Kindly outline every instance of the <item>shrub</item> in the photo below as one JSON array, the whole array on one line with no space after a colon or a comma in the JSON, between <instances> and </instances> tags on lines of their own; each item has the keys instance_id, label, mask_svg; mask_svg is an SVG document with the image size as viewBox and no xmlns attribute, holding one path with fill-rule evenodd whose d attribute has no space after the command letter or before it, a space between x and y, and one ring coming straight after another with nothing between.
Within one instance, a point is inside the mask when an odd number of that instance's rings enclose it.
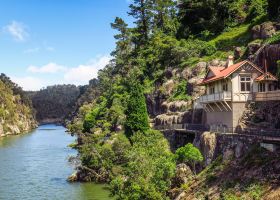
<instances>
[{"instance_id":1,"label":"shrub","mask_svg":"<svg viewBox=\"0 0 280 200\"><path fill-rule=\"evenodd\" d=\"M189 143L183 147L180 148L176 150L177 161L178 160L180 162L186 162L191 165L195 174L196 174L195 164L196 165L198 163L203 161L203 157L201 153L198 148L197 148L190 143Z\"/></svg>"}]
</instances>

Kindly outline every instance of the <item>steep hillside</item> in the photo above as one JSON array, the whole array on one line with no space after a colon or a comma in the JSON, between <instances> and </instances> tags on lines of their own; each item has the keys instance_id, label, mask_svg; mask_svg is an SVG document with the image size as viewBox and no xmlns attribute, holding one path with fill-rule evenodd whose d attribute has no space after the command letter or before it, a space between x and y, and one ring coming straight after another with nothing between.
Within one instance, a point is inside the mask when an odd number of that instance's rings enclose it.
<instances>
[{"instance_id":1,"label":"steep hillside","mask_svg":"<svg viewBox=\"0 0 280 200\"><path fill-rule=\"evenodd\" d=\"M116 47L112 54L114 58L111 63L99 72L96 84L96 90L89 91L86 95L93 97L91 101L86 102L80 106L79 111L68 127L70 131L78 135L78 142L72 146L78 149L82 165L77 168L77 174L71 175L71 180L106 182L110 184L112 192L119 199L167 199L167 192L172 186L172 181L176 171L177 158L171 151L162 134L152 129L147 126L147 117L151 125L156 125L193 122L202 118L201 116L195 117L190 110L194 100L204 92L204 88L196 85L205 74L208 66L224 66L228 55L234 55L235 61L249 59L262 66L264 59L269 60L270 71L275 73L278 59L277 53L272 60L266 52L272 49L272 45L279 43L279 24L269 20L275 20L271 15L273 4L278 4L273 1L260 0L254 1L249 0L211 1L184 0L177 4L173 0L141 1L135 0L130 6L129 15L134 18L135 27L129 27L123 19L117 17L111 25L117 32L115 36L116 42Z\"/></svg>"},{"instance_id":2,"label":"steep hillside","mask_svg":"<svg viewBox=\"0 0 280 200\"><path fill-rule=\"evenodd\" d=\"M36 110L36 118L38 122L43 124L46 123L64 123L64 121L71 113L75 111L75 104L77 100L80 95L80 88L73 85L57 85L53 86L50 86L46 88L36 92L29 92L29 95L32 101L34 109Z\"/></svg>"},{"instance_id":3,"label":"steep hillside","mask_svg":"<svg viewBox=\"0 0 280 200\"><path fill-rule=\"evenodd\" d=\"M275 200L280 199L280 190L279 186L280 170L280 165L279 152L275 152L273 153L258 147L256 147L239 159L228 158L230 159L224 159L220 157L210 165L203 170L198 176L189 180L182 184L180 189L174 190L172 192L177 198L177 200L210 199L237 200L245 199L252 200L266 199L267 200Z\"/></svg>"},{"instance_id":4,"label":"steep hillside","mask_svg":"<svg viewBox=\"0 0 280 200\"><path fill-rule=\"evenodd\" d=\"M23 91L6 76L3 74L1 74L0 79L0 133L0 137L8 135L12 135L19 134L30 131L37 126L37 124L34 118L34 113L31 102Z\"/></svg>"}]
</instances>

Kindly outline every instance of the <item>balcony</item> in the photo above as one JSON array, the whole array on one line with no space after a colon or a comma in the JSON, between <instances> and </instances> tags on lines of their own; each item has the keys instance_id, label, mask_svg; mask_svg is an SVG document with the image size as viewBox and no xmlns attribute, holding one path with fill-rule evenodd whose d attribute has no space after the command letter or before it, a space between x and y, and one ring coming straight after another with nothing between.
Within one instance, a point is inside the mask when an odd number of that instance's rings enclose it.
<instances>
[{"instance_id":1,"label":"balcony","mask_svg":"<svg viewBox=\"0 0 280 200\"><path fill-rule=\"evenodd\" d=\"M262 92L258 92L253 94L253 100L256 101L280 101L280 90L276 90L274 91Z\"/></svg>"},{"instance_id":2,"label":"balcony","mask_svg":"<svg viewBox=\"0 0 280 200\"><path fill-rule=\"evenodd\" d=\"M199 102L202 103L209 103L213 102L226 101L231 101L232 97L231 92L229 91L223 91L225 92L216 93L202 96L199 98Z\"/></svg>"}]
</instances>

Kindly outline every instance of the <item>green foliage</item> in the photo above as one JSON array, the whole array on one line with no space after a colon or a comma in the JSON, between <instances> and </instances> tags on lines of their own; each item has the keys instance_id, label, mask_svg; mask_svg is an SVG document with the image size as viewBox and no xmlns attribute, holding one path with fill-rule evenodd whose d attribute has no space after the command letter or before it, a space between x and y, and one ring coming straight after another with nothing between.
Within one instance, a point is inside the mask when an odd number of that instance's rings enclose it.
<instances>
[{"instance_id":1,"label":"green foliage","mask_svg":"<svg viewBox=\"0 0 280 200\"><path fill-rule=\"evenodd\" d=\"M180 148L176 150L177 161L178 160L180 162L186 162L192 166L195 173L195 165L198 163L203 161L203 157L201 153L198 148L197 148L190 143L189 143L183 147Z\"/></svg>"},{"instance_id":2,"label":"green foliage","mask_svg":"<svg viewBox=\"0 0 280 200\"><path fill-rule=\"evenodd\" d=\"M217 49L222 50L230 48L232 48L232 46L242 46L248 42L250 38L249 27L249 25L242 25L234 28L230 28L225 31L215 38L209 41L208 43L211 45L215 46Z\"/></svg>"},{"instance_id":3,"label":"green foliage","mask_svg":"<svg viewBox=\"0 0 280 200\"><path fill-rule=\"evenodd\" d=\"M156 131L147 131L145 134L138 132L131 137L133 145L131 149L127 154L128 162L125 168L123 177L117 176L111 183L111 187L113 194L117 195L118 199L153 199L155 200L166 199L165 192L169 187L171 183L170 180L174 176L175 168L175 162L173 158L172 154L169 149L169 146L166 140L160 132Z\"/></svg>"},{"instance_id":4,"label":"green foliage","mask_svg":"<svg viewBox=\"0 0 280 200\"><path fill-rule=\"evenodd\" d=\"M180 81L178 85L176 87L175 91L169 99L169 101L184 100L191 100L191 97L187 94L186 90L187 92L187 81L185 80L181 80L183 81Z\"/></svg>"},{"instance_id":5,"label":"green foliage","mask_svg":"<svg viewBox=\"0 0 280 200\"><path fill-rule=\"evenodd\" d=\"M0 99L0 125L2 125L4 130L4 133L9 131L12 132L9 127L8 125L12 126L16 125L19 129L22 132L29 131L22 125L27 123L30 124L30 128L34 128L36 124L34 117L34 115L31 102L30 100L24 91L9 79L6 75L2 74L0 76L0 94L1 92Z\"/></svg>"},{"instance_id":6,"label":"green foliage","mask_svg":"<svg viewBox=\"0 0 280 200\"><path fill-rule=\"evenodd\" d=\"M127 117L126 119L125 126L125 132L128 137L131 137L135 132L139 131L144 132L149 129L147 109L142 87L139 83L131 83L131 85L129 85L129 96L127 108L125 112Z\"/></svg>"},{"instance_id":7,"label":"green foliage","mask_svg":"<svg viewBox=\"0 0 280 200\"><path fill-rule=\"evenodd\" d=\"M267 0L222 0L218 1L212 0L203 1L195 0L182 0L179 6L179 13L180 25L178 33L179 37L187 38L192 35L199 36L203 38L206 36L216 35L222 32L227 28L237 26L246 22L250 22L255 19L259 17L267 15Z\"/></svg>"},{"instance_id":8,"label":"green foliage","mask_svg":"<svg viewBox=\"0 0 280 200\"><path fill-rule=\"evenodd\" d=\"M275 44L280 42L280 32L277 32L276 34L269 38L264 41L265 44Z\"/></svg>"},{"instance_id":9,"label":"green foliage","mask_svg":"<svg viewBox=\"0 0 280 200\"><path fill-rule=\"evenodd\" d=\"M49 86L46 88L36 92L29 92L29 95L32 100L33 106L36 111L36 119L40 122L44 120L45 119L58 119L62 121L67 118L75 111L75 104L80 94L80 89L74 85L56 85L54 86Z\"/></svg>"}]
</instances>

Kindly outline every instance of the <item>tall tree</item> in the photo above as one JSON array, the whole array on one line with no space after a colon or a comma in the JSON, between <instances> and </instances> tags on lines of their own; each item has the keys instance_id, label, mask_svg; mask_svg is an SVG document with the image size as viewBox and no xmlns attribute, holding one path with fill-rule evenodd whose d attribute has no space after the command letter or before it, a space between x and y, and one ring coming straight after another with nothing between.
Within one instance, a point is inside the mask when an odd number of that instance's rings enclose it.
<instances>
[{"instance_id":1,"label":"tall tree","mask_svg":"<svg viewBox=\"0 0 280 200\"><path fill-rule=\"evenodd\" d=\"M177 28L177 13L176 2L173 0L153 0L152 7L152 16L153 14L152 27L154 29L158 29L162 31L167 34L173 33L174 34L176 32Z\"/></svg>"},{"instance_id":2,"label":"tall tree","mask_svg":"<svg viewBox=\"0 0 280 200\"><path fill-rule=\"evenodd\" d=\"M121 72L121 73L126 71L124 66L128 64L128 58L132 50L131 35L131 31L128 27L128 26L122 18L116 17L114 23L111 23L111 27L119 32L113 37L116 39L116 49L110 54L113 56L114 56L115 67L115 71L117 72Z\"/></svg>"},{"instance_id":3,"label":"tall tree","mask_svg":"<svg viewBox=\"0 0 280 200\"><path fill-rule=\"evenodd\" d=\"M144 132L148 130L149 128L148 119L148 115L145 98L144 96L143 89L139 82L135 81L131 81L133 82L130 82L128 88L129 92L129 96L127 108L125 112L126 116L125 128L125 132L128 137L130 137L135 133L138 131Z\"/></svg>"},{"instance_id":4,"label":"tall tree","mask_svg":"<svg viewBox=\"0 0 280 200\"><path fill-rule=\"evenodd\" d=\"M136 21L134 22L136 25L136 27L133 32L134 32L134 39L137 46L141 46L146 42L147 42L151 28L151 22L152 14L151 10L152 6L152 1L150 0L134 0L134 2L128 7L130 7L130 11L128 14L136 19Z\"/></svg>"}]
</instances>

